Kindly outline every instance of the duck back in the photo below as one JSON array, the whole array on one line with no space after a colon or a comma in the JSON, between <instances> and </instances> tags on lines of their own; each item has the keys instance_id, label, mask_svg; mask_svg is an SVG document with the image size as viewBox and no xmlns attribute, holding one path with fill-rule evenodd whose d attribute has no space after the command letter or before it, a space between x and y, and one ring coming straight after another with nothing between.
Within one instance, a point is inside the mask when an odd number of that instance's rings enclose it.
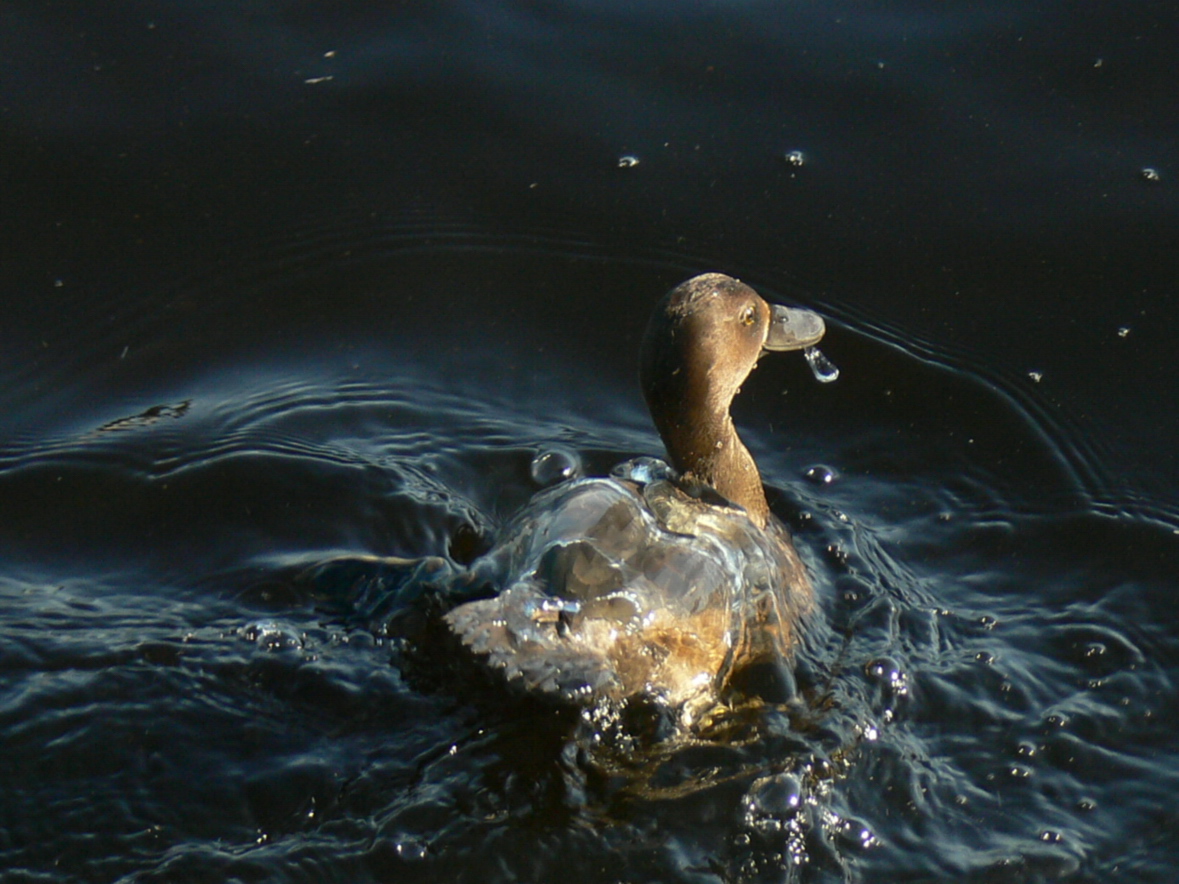
<instances>
[{"instance_id":1,"label":"duck back","mask_svg":"<svg viewBox=\"0 0 1179 884\"><path fill-rule=\"evenodd\" d=\"M523 689L582 704L641 696L685 711L718 696L735 672L753 662L788 658L800 618L811 604L811 586L784 527L773 518L762 529L738 506L695 498L664 477L641 483L625 477L569 481L539 494L504 531L505 541L471 568L479 578L504 589L494 598L466 602L447 614L447 623L471 652Z\"/></svg>"}]
</instances>

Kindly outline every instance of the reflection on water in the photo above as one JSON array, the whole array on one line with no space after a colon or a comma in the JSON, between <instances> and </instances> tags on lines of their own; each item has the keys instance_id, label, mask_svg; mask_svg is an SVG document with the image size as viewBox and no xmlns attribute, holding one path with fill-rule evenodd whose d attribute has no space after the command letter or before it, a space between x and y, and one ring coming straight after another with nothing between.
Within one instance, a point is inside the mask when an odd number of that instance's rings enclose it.
<instances>
[{"instance_id":1,"label":"reflection on water","mask_svg":"<svg viewBox=\"0 0 1179 884\"><path fill-rule=\"evenodd\" d=\"M413 567L359 556L473 558L539 486L659 450L630 377L644 310L683 270L450 254L336 272L336 288L353 293L337 317L315 316L303 334L253 350L237 330L202 329L203 367L127 355L133 375L67 391L72 407L11 438L0 451L3 628L0 632L0 725L5 735L0 863L39 880L546 880L821 881L1106 879L1116 869L1150 879L1169 867L1179 748L1165 725L1175 716L1174 536L1169 529L1092 509L1060 440L968 371L939 367L853 329L834 329L827 344L844 372L838 384L816 385L804 365L764 364L745 386L736 417L763 467L777 514L792 527L821 599L799 650L796 697L732 707L696 733L638 744L602 709L579 713L508 695L431 642L431 596L453 568L437 558ZM307 566L351 555L351 570L308 581ZM626 317L611 323L579 322L579 309ZM598 299L550 300L555 290L599 293ZM426 310L413 298L427 278L434 288ZM323 282L301 277L282 298ZM351 312L381 326L357 333Z\"/></svg>"}]
</instances>

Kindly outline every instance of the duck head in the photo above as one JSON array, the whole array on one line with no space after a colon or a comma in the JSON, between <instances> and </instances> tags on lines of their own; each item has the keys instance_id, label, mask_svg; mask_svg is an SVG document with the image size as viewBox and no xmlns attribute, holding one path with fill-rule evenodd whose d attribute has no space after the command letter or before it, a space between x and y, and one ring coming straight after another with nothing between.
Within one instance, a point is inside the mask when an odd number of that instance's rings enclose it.
<instances>
[{"instance_id":1,"label":"duck head","mask_svg":"<svg viewBox=\"0 0 1179 884\"><path fill-rule=\"evenodd\" d=\"M640 380L652 418L674 466L688 485L701 484L711 487L728 500L743 507L754 522L764 528L769 512L758 467L736 432L730 416L730 404L763 352L801 349L817 343L826 331L822 318L812 312L768 304L752 288L726 275L711 273L693 277L670 291L658 304L650 320L641 347Z\"/></svg>"}]
</instances>

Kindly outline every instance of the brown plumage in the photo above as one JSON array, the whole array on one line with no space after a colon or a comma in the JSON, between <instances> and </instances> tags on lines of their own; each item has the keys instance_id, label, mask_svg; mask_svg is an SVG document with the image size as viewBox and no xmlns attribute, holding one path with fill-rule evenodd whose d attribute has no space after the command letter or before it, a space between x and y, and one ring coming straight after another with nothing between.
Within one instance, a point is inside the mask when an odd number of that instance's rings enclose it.
<instances>
[{"instance_id":1,"label":"brown plumage","mask_svg":"<svg viewBox=\"0 0 1179 884\"><path fill-rule=\"evenodd\" d=\"M757 465L736 432L729 413L730 403L764 351L802 349L823 336L823 321L813 313L769 305L750 287L721 274L704 274L677 286L657 304L642 343L640 377L647 404L679 479L662 476L637 461L622 465L615 478L574 480L542 492L508 528L504 541L474 568L504 586L498 597L463 603L445 616L450 627L476 656L525 689L581 703L641 696L674 706L687 723L713 700L735 672L752 662L789 655L799 620L811 604L812 588L785 528L770 515Z\"/></svg>"}]
</instances>

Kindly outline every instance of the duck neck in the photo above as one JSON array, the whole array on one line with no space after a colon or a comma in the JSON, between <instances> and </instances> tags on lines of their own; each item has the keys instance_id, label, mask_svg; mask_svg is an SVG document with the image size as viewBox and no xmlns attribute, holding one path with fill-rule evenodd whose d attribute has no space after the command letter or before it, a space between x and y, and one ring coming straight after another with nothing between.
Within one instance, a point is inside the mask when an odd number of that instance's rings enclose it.
<instances>
[{"instance_id":1,"label":"duck neck","mask_svg":"<svg viewBox=\"0 0 1179 884\"><path fill-rule=\"evenodd\" d=\"M761 527L765 526L769 511L759 471L751 454L738 436L727 407L720 408L701 402L692 407L683 408L676 419L656 423L672 463L687 483L703 483L713 488L722 496L745 509L752 521Z\"/></svg>"}]
</instances>

